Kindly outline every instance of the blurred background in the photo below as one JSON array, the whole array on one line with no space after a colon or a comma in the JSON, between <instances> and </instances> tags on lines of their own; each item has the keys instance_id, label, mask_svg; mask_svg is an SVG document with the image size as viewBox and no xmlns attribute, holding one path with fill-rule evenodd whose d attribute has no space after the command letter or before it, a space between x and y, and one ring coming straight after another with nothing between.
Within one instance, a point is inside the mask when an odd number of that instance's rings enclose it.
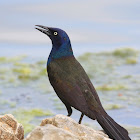
<instances>
[{"instance_id":1,"label":"blurred background","mask_svg":"<svg viewBox=\"0 0 140 140\"><path fill-rule=\"evenodd\" d=\"M42 25L61 28L67 32L71 40L74 53L87 72L97 90L103 104L108 113L119 123L125 127L129 132L131 137L135 140L140 139L140 86L140 59L139 55L140 35L140 0L122 0L112 1L108 0L104 1L94 0L70 0L72 1L56 0L52 1L44 0L36 1L38 0L20 0L14 0L10 1L6 0L1 0L0 3L0 114L11 113L24 125L25 133L26 134L32 130L35 126L39 124L41 120L47 116L52 116L58 114L67 114L65 107L57 97L49 83L45 67L48 56L51 49L51 41L47 36L34 29L35 25ZM88 125L96 129L101 129L96 122L84 116L83 124ZM80 115L79 111L74 110L72 117L78 122Z\"/></svg>"}]
</instances>

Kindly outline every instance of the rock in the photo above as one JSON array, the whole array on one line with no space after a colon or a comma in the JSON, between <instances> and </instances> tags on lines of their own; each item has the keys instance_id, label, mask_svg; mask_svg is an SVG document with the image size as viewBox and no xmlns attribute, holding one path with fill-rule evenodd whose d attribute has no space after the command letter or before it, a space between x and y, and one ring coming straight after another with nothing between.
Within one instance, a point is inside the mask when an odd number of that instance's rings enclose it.
<instances>
[{"instance_id":1,"label":"rock","mask_svg":"<svg viewBox=\"0 0 140 140\"><path fill-rule=\"evenodd\" d=\"M103 131L98 131L94 130L91 128L81 124L79 124L69 117L62 115L56 115L55 117L46 119L42 121L40 126L36 127L26 138L25 140L110 140L107 135L102 132Z\"/></svg>"},{"instance_id":2,"label":"rock","mask_svg":"<svg viewBox=\"0 0 140 140\"><path fill-rule=\"evenodd\" d=\"M22 125L17 122L13 115L9 114L7 114L3 116L0 116L0 140L23 140L24 138L24 131Z\"/></svg>"}]
</instances>

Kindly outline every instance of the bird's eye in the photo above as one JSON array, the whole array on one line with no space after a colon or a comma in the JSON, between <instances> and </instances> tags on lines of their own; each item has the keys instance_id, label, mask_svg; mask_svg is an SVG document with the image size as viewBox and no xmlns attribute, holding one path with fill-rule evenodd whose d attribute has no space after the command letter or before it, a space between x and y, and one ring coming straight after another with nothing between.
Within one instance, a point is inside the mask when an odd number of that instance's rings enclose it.
<instances>
[{"instance_id":1,"label":"bird's eye","mask_svg":"<svg viewBox=\"0 0 140 140\"><path fill-rule=\"evenodd\" d=\"M66 40L65 36L64 39L65 40Z\"/></svg>"},{"instance_id":2,"label":"bird's eye","mask_svg":"<svg viewBox=\"0 0 140 140\"><path fill-rule=\"evenodd\" d=\"M56 32L54 32L55 37L58 33Z\"/></svg>"}]
</instances>

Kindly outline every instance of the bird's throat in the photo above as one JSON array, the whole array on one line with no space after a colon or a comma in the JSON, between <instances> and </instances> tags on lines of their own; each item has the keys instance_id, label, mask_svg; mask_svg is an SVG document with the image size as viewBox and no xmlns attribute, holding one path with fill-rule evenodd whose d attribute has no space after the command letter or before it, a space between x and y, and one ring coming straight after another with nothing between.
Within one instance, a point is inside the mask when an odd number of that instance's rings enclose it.
<instances>
[{"instance_id":1,"label":"bird's throat","mask_svg":"<svg viewBox=\"0 0 140 140\"><path fill-rule=\"evenodd\" d=\"M52 46L52 49L49 56L48 60L47 65L51 62L56 60L57 59L64 58L68 57L73 56L73 51L71 45L72 44L62 44L59 48L55 46Z\"/></svg>"}]
</instances>

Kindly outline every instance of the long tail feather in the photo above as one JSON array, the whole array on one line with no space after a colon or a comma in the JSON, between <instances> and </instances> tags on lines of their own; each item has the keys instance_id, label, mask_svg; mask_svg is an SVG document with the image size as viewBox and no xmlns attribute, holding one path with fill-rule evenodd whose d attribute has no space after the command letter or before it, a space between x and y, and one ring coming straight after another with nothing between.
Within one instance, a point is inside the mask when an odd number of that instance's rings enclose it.
<instances>
[{"instance_id":1,"label":"long tail feather","mask_svg":"<svg viewBox=\"0 0 140 140\"><path fill-rule=\"evenodd\" d=\"M106 114L105 116L97 114L96 117L97 115L97 120L98 122L102 127L108 135L109 137L115 140L131 140L129 136L128 135L128 131L124 128L122 127L113 120L110 116Z\"/></svg>"}]
</instances>

